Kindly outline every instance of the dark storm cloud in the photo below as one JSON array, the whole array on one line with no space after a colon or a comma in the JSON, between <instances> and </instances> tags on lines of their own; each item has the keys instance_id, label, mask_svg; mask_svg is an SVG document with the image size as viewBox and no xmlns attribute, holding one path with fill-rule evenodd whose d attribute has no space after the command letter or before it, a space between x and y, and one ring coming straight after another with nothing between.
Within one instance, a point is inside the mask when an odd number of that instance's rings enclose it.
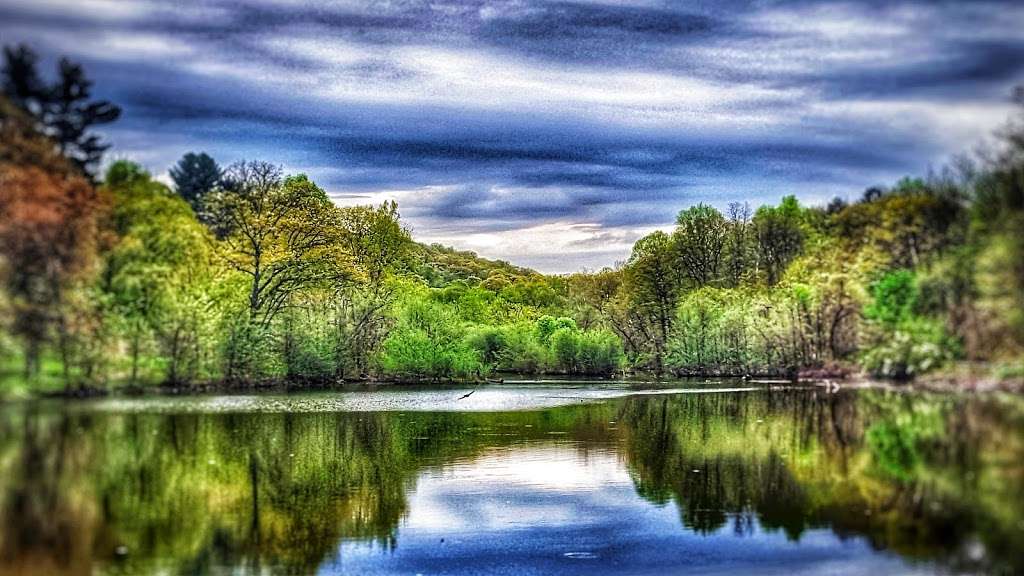
<instances>
[{"instance_id":1,"label":"dark storm cloud","mask_svg":"<svg viewBox=\"0 0 1024 576\"><path fill-rule=\"evenodd\" d=\"M942 100L983 97L992 98L1005 97L1007 85L1021 79L1024 74L1024 38L1005 42L977 41L973 40L943 47L942 51L931 55L927 61L910 63L880 63L876 66L827 70L814 73L795 74L775 80L779 85L820 87L826 98L843 98L930 97Z\"/></svg>"},{"instance_id":2,"label":"dark storm cloud","mask_svg":"<svg viewBox=\"0 0 1024 576\"><path fill-rule=\"evenodd\" d=\"M696 192L693 179L755 173L798 181L835 180L829 168L857 169L898 168L915 150L893 152L863 145L860 140L844 144L786 141L742 141L676 134L640 137L622 129L560 122L544 116L520 116L513 131L501 119L463 115L459 110L420 109L374 106L336 108L298 99L276 106L271 95L250 105L236 103L238 88L229 82L206 94L202 105L190 104L183 95L145 92L126 100L137 113L129 124L176 127L209 142L223 142L225 148L255 142L284 162L295 151L314 165L338 166L349 170L340 174L323 174L318 179L330 189L373 190L472 182L487 184L467 187L430 205L431 215L456 219L497 217L517 221L540 217L563 217L592 206L660 201L676 207ZM466 123L425 128L434 117L461 117ZM493 187L519 190L496 202L488 191ZM650 223L664 220L664 212L633 223Z\"/></svg>"},{"instance_id":3,"label":"dark storm cloud","mask_svg":"<svg viewBox=\"0 0 1024 576\"><path fill-rule=\"evenodd\" d=\"M373 200L387 193L400 194L404 214L433 227L505 233L543 222L588 222L587 237L564 246L606 256L642 228L670 223L677 209L696 202L771 201L791 191L810 201L846 194L913 172L971 145L999 116L985 111L1005 102L1011 86L1024 79L1024 11L1017 2L784 2L726 1L713 3L484 1L304 2L284 0L126 1L102 0L0 0L0 42L29 42L49 58L63 53L85 62L99 94L125 106L124 118L109 132L116 154L140 157L159 174L186 150L208 150L223 162L259 156L308 173L341 201ZM540 252L530 257L539 264L558 261Z\"/></svg>"},{"instance_id":4,"label":"dark storm cloud","mask_svg":"<svg viewBox=\"0 0 1024 576\"><path fill-rule=\"evenodd\" d=\"M643 8L632 6L590 5L562 2L529 6L524 9L493 9L494 16L484 19L474 31L474 36L484 42L526 55L544 57L554 60L605 65L613 62L639 68L649 66L651 58L670 46L710 38L713 33L726 31L727 27L722 21L706 15L674 11L662 8Z\"/></svg>"}]
</instances>

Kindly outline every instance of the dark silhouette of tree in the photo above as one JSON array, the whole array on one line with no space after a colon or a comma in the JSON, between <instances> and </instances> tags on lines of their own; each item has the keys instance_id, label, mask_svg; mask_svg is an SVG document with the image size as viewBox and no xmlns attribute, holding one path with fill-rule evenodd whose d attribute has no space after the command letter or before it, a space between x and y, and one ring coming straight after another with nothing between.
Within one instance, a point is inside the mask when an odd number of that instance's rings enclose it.
<instances>
[{"instance_id":1,"label":"dark silhouette of tree","mask_svg":"<svg viewBox=\"0 0 1024 576\"><path fill-rule=\"evenodd\" d=\"M833 215L837 214L841 212L848 206L848 202L844 199L836 195L829 203L826 207L826 213L829 215Z\"/></svg>"},{"instance_id":2,"label":"dark silhouette of tree","mask_svg":"<svg viewBox=\"0 0 1024 576\"><path fill-rule=\"evenodd\" d=\"M58 66L58 80L52 84L47 83L39 74L37 66L38 56L25 45L4 48L3 91L13 103L28 113L35 120L37 131L53 139L59 151L80 171L91 178L104 153L110 145L101 141L100 137L89 131L95 126L110 123L119 118L122 109L107 101L92 101L91 96L92 82L86 77L81 65L62 57Z\"/></svg>"},{"instance_id":3,"label":"dark silhouette of tree","mask_svg":"<svg viewBox=\"0 0 1024 576\"><path fill-rule=\"evenodd\" d=\"M881 187L877 186L873 186L866 189L863 194L862 198L862 202L871 202L880 199L885 193L885 189Z\"/></svg>"},{"instance_id":4,"label":"dark silhouette of tree","mask_svg":"<svg viewBox=\"0 0 1024 576\"><path fill-rule=\"evenodd\" d=\"M219 185L223 176L223 171L214 159L204 152L197 153L189 152L183 156L169 172L170 176L174 182L176 192L188 202L203 221L208 221L208 217L204 212L203 203L204 199L209 192Z\"/></svg>"}]
</instances>

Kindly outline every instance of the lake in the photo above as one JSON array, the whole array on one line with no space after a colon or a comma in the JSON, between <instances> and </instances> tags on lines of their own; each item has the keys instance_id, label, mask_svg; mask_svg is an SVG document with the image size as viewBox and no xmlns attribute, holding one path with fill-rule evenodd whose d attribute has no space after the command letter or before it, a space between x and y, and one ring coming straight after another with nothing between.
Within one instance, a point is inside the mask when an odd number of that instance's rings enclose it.
<instances>
[{"instance_id":1,"label":"lake","mask_svg":"<svg viewBox=\"0 0 1024 576\"><path fill-rule=\"evenodd\" d=\"M526 381L476 387L386 387L285 395L115 398L85 401L39 401L0 405L0 574L276 573L429 574L741 574L811 574L1024 573L1024 399L1006 395L949 395L870 389L827 391L818 387L754 385L729 381L663 383Z\"/></svg>"}]
</instances>

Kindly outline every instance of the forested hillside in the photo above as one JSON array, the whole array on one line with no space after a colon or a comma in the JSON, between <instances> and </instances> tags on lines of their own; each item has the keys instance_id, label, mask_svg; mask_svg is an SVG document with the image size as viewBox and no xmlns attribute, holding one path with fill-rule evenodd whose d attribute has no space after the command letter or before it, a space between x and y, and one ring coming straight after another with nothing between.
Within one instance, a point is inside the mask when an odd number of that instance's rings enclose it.
<instances>
[{"instance_id":1,"label":"forested hillside","mask_svg":"<svg viewBox=\"0 0 1024 576\"><path fill-rule=\"evenodd\" d=\"M679 211L675 228L640 238L626 263L596 272L552 276L437 245L415 244L394 204L340 208L305 174L285 174L271 161L244 161L223 167L206 154L187 153L170 172L174 187L165 186L139 165L122 159L98 172L105 146L91 128L118 119L116 105L91 100L85 75L70 63L53 85L46 83L26 49L7 49L0 112L0 364L4 372L0 393L121 385L285 382L298 386L365 378L396 380L477 380L495 372L613 375L627 370L680 375L795 374L802 369L861 370L879 377L904 378L965 362L980 363L994 377L1020 377L1024 329L1024 124L1013 120L986 154L927 177L902 179L890 188L869 188L858 201L806 207L789 195L774 206L731 203L726 213L702 203Z\"/></svg>"}]
</instances>

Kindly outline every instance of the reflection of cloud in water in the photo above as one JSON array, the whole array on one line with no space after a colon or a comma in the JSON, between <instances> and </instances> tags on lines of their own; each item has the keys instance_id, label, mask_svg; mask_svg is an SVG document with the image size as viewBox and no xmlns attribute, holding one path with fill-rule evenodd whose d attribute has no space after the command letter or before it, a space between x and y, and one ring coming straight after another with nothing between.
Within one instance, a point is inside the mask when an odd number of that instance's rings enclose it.
<instances>
[{"instance_id":1,"label":"reflection of cloud in water","mask_svg":"<svg viewBox=\"0 0 1024 576\"><path fill-rule=\"evenodd\" d=\"M590 448L584 453L572 442L551 445L495 449L477 458L462 460L422 474L410 502L410 509L405 527L409 529L447 533L456 531L497 530L505 528L581 523L581 511L618 502L624 492L633 493L633 484L626 468L614 452Z\"/></svg>"},{"instance_id":2,"label":"reflection of cloud in water","mask_svg":"<svg viewBox=\"0 0 1024 576\"><path fill-rule=\"evenodd\" d=\"M765 531L754 518L751 531L737 537L730 524L703 535L681 526L677 504L656 505L640 497L616 444L594 445L571 441L540 440L489 449L478 457L467 457L421 472L409 497L409 506L397 535L398 546L383 557L375 546L351 541L342 542L336 560L321 566L321 573L401 574L412 573L493 574L595 574L614 573L659 574L681 572L707 574L757 573L786 575L821 574L865 575L930 573L935 566L907 564L892 554L875 552L864 538L837 539L830 529L810 529L797 541L790 540L781 531Z\"/></svg>"}]
</instances>

